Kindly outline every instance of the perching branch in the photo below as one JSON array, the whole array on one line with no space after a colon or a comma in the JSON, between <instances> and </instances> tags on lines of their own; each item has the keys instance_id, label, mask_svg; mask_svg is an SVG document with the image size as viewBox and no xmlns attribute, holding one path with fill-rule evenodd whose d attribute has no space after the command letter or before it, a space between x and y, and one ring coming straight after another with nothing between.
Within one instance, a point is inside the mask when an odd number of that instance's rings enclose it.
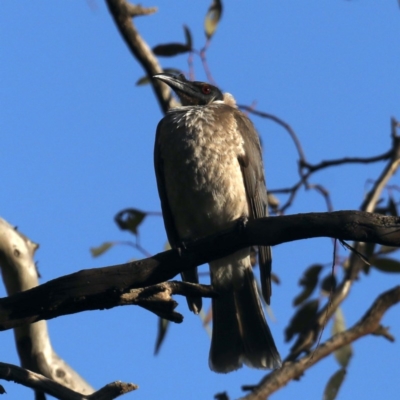
<instances>
[{"instance_id":1,"label":"perching branch","mask_svg":"<svg viewBox=\"0 0 400 400\"><path fill-rule=\"evenodd\" d=\"M282 368L274 371L268 375L255 387L251 393L243 397L242 400L258 400L265 399L273 393L291 381L300 377L305 371L324 358L343 346L351 343L364 336L377 332L380 328L380 322L383 316L388 309L400 302L400 286L398 286L380 295L375 301L360 321L351 328L334 336L316 348L311 355L306 355L297 361L284 363Z\"/></svg>"},{"instance_id":2,"label":"perching branch","mask_svg":"<svg viewBox=\"0 0 400 400\"><path fill-rule=\"evenodd\" d=\"M114 306L131 305L138 305L154 313L160 317L178 323L180 323L184 320L182 315L174 311L178 304L177 302L173 300L172 295L176 294L188 296L215 297L219 295L208 285L202 285L178 281L170 281L143 288L133 289L128 292L121 295L119 301Z\"/></svg>"},{"instance_id":3,"label":"perching branch","mask_svg":"<svg viewBox=\"0 0 400 400\"><path fill-rule=\"evenodd\" d=\"M114 382L107 385L101 389L91 394L84 394L74 391L55 381L37 373L19 367L14 365L4 363L0 363L0 379L2 379L15 382L31 388L37 391L43 392L61 400L111 400L131 391L135 390L139 387L133 383Z\"/></svg>"},{"instance_id":4,"label":"perching branch","mask_svg":"<svg viewBox=\"0 0 400 400\"><path fill-rule=\"evenodd\" d=\"M332 213L315 213L265 218L243 222L223 232L189 243L182 249L173 249L143 260L107 267L80 271L48 282L30 290L0 299L0 330L5 330L23 324L88 310L109 308L128 303L123 298L134 289L145 289L142 293L152 294L154 289L146 287L159 284L171 279L179 273L215 259L221 258L238 250L253 245L275 245L291 241L316 237L330 237L349 240L378 243L393 246L400 246L400 217L391 217L355 211L341 211ZM205 287L196 289L199 295L214 295ZM145 299L145 295L139 294L139 303ZM181 286L181 294L187 294L183 286Z\"/></svg>"}]
</instances>

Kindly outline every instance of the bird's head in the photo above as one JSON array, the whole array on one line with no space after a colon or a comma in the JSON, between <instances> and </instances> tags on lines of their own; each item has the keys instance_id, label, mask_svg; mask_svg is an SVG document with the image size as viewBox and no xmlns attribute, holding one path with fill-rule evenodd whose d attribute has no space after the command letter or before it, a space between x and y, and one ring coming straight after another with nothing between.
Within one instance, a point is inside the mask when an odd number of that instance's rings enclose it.
<instances>
[{"instance_id":1,"label":"bird's head","mask_svg":"<svg viewBox=\"0 0 400 400\"><path fill-rule=\"evenodd\" d=\"M158 79L167 84L171 87L180 99L183 106L192 106L196 105L201 106L207 105L217 100L222 101L224 100L224 96L218 88L208 83L196 81L190 81L185 78L183 74L178 75L176 76L168 74L158 74L153 76L153 78Z\"/></svg>"}]
</instances>

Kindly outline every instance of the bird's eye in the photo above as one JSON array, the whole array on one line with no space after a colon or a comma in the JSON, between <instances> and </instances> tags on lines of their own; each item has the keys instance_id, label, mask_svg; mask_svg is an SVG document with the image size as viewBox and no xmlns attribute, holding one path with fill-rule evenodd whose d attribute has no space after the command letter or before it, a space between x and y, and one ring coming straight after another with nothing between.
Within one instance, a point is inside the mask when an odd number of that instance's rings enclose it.
<instances>
[{"instance_id":1,"label":"bird's eye","mask_svg":"<svg viewBox=\"0 0 400 400\"><path fill-rule=\"evenodd\" d=\"M203 86L202 87L202 93L206 95L210 94L211 93L211 89L210 86L206 85L205 85Z\"/></svg>"}]
</instances>

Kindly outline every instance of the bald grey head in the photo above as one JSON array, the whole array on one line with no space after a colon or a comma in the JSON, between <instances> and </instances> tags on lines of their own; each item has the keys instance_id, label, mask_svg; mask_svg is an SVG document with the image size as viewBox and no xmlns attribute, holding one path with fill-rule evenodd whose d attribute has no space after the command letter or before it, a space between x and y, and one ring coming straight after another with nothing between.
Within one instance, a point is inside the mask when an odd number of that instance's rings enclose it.
<instances>
[{"instance_id":1,"label":"bald grey head","mask_svg":"<svg viewBox=\"0 0 400 400\"><path fill-rule=\"evenodd\" d=\"M197 106L207 105L217 100L222 101L224 100L224 95L217 87L205 82L194 81L190 81L185 78L183 74L175 76L170 74L158 74L153 76L153 78L158 79L167 84L171 87L180 99L183 106Z\"/></svg>"}]
</instances>

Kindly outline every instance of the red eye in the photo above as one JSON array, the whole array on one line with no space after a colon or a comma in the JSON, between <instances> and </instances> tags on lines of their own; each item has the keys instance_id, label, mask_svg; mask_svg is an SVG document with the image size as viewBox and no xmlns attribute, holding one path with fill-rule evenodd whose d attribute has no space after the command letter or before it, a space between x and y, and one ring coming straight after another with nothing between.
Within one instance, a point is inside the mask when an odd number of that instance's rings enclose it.
<instances>
[{"instance_id":1,"label":"red eye","mask_svg":"<svg viewBox=\"0 0 400 400\"><path fill-rule=\"evenodd\" d=\"M211 89L210 86L206 85L204 85L203 87L202 85L202 90L203 94L207 95L211 93Z\"/></svg>"}]
</instances>

